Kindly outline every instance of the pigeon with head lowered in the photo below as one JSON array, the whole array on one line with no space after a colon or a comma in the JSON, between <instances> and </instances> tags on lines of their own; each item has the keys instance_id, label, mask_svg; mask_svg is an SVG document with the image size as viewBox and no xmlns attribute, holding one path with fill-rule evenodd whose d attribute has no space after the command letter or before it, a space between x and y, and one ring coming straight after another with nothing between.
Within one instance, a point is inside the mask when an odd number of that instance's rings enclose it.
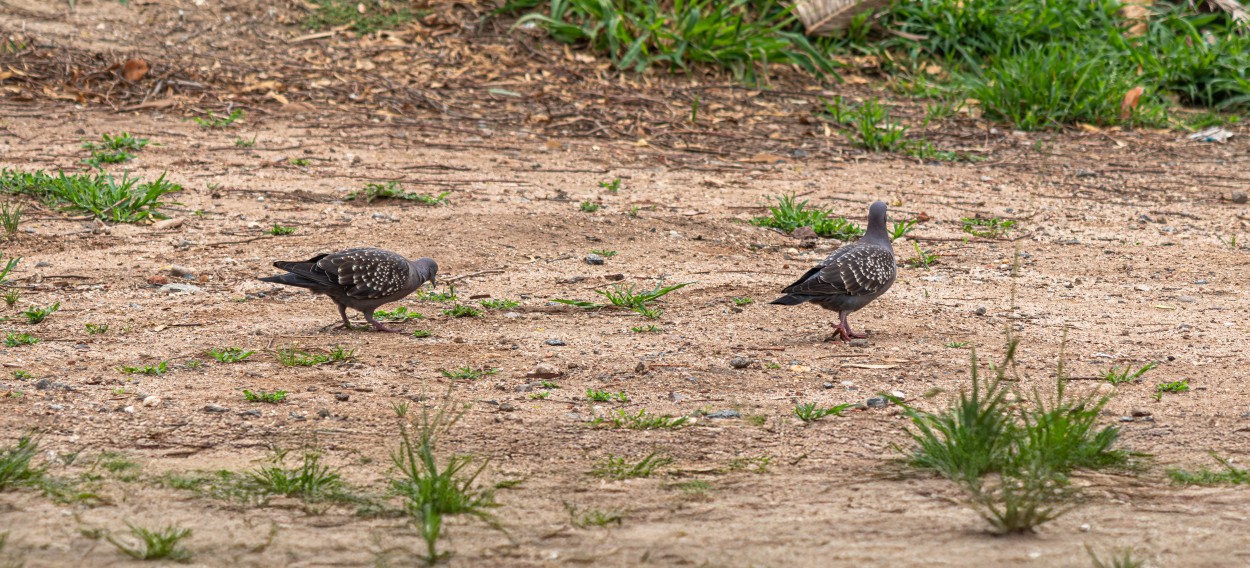
<instances>
[{"instance_id":1,"label":"pigeon with head lowered","mask_svg":"<svg viewBox=\"0 0 1250 568\"><path fill-rule=\"evenodd\" d=\"M362 312L366 320L378 331L399 332L384 325L374 319L373 314L379 306L405 298L426 282L435 283L438 267L434 260L427 257L412 261L396 253L376 248L353 248L338 252L321 254L303 262L277 261L272 265L288 273L259 279L263 281L305 288L329 296L336 304L345 327L350 328L346 307Z\"/></svg>"},{"instance_id":2,"label":"pigeon with head lowered","mask_svg":"<svg viewBox=\"0 0 1250 568\"><path fill-rule=\"evenodd\" d=\"M868 226L864 236L855 242L838 248L823 261L803 275L800 279L783 290L786 295L771 302L772 304L795 305L810 302L839 313L839 322L835 326L836 333L844 340L867 337L852 331L847 321L848 315L862 308L887 291L895 281L896 269L891 240L886 228L887 218L887 205L880 200L870 205Z\"/></svg>"}]
</instances>

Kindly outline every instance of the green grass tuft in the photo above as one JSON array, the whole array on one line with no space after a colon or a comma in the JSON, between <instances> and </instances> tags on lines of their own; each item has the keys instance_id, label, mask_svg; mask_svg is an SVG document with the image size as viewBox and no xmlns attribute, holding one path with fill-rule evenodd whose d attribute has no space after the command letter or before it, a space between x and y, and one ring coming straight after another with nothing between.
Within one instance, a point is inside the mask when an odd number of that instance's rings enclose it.
<instances>
[{"instance_id":1,"label":"green grass tuft","mask_svg":"<svg viewBox=\"0 0 1250 568\"><path fill-rule=\"evenodd\" d=\"M234 363L241 362L245 360L255 353L253 350L246 350L236 347L225 347L227 348L217 349L215 348L208 351L209 355L220 363Z\"/></svg>"},{"instance_id":2,"label":"green grass tuft","mask_svg":"<svg viewBox=\"0 0 1250 568\"><path fill-rule=\"evenodd\" d=\"M808 200L798 201L794 195L784 195L775 197L777 204L769 207L770 215L766 217L758 217L751 220L752 225L776 228L789 233L800 227L810 227L818 236L843 240L850 240L864 235L864 229L840 217L833 217L830 211L822 209L807 209Z\"/></svg>"},{"instance_id":3,"label":"green grass tuft","mask_svg":"<svg viewBox=\"0 0 1250 568\"><path fill-rule=\"evenodd\" d=\"M637 478L648 478L659 468L670 464L674 461L671 457L661 456L657 452L653 452L637 462L632 462L623 457L620 457L610 454L594 466L591 475L604 478L618 480Z\"/></svg>"},{"instance_id":4,"label":"green grass tuft","mask_svg":"<svg viewBox=\"0 0 1250 568\"><path fill-rule=\"evenodd\" d=\"M154 365L134 366L124 366L119 369L122 373L129 374L142 374L156 376L165 374L168 370L168 362L163 360Z\"/></svg>"},{"instance_id":5,"label":"green grass tuft","mask_svg":"<svg viewBox=\"0 0 1250 568\"><path fill-rule=\"evenodd\" d=\"M179 546L180 542L192 534L191 529L180 528L173 526L157 529L149 529L128 524L131 534L140 541L134 545L122 543L109 534L106 539L120 551L137 560L171 560L177 562L189 562L192 556L191 552Z\"/></svg>"},{"instance_id":6,"label":"green grass tuft","mask_svg":"<svg viewBox=\"0 0 1250 568\"><path fill-rule=\"evenodd\" d=\"M4 341L5 346L10 347L16 347L24 345L32 345L40 343L40 339L25 333L8 333Z\"/></svg>"},{"instance_id":7,"label":"green grass tuft","mask_svg":"<svg viewBox=\"0 0 1250 568\"><path fill-rule=\"evenodd\" d=\"M242 392L247 402L261 402L275 404L285 401L288 393L287 391L277 390L272 392L260 391L252 391L245 388Z\"/></svg>"},{"instance_id":8,"label":"green grass tuft","mask_svg":"<svg viewBox=\"0 0 1250 568\"><path fill-rule=\"evenodd\" d=\"M305 29L318 29L347 26L356 33L369 34L384 29L395 29L417 18L422 12L413 12L409 7L411 3L395 0L312 0L310 4L311 11L302 23Z\"/></svg>"},{"instance_id":9,"label":"green grass tuft","mask_svg":"<svg viewBox=\"0 0 1250 568\"><path fill-rule=\"evenodd\" d=\"M22 312L22 314L27 320L29 324L33 325L41 323L50 315L58 311L60 307L60 302L56 302L51 307L32 307Z\"/></svg>"},{"instance_id":10,"label":"green grass tuft","mask_svg":"<svg viewBox=\"0 0 1250 568\"><path fill-rule=\"evenodd\" d=\"M808 423L816 421L832 415L835 416L840 415L848 409L855 407L856 405L852 403L848 403L832 406L834 407L822 407L814 403L799 404L794 408L793 413L801 420Z\"/></svg>"},{"instance_id":11,"label":"green grass tuft","mask_svg":"<svg viewBox=\"0 0 1250 568\"><path fill-rule=\"evenodd\" d=\"M166 181L163 173L154 182L143 183L125 173L120 180L107 173L81 174L67 175L60 171L54 176L39 170L28 172L0 169L0 192L24 194L39 199L49 206L73 213L84 214L115 223L133 223L166 217L158 210L168 204L160 200L166 195L182 191L182 186Z\"/></svg>"}]
</instances>

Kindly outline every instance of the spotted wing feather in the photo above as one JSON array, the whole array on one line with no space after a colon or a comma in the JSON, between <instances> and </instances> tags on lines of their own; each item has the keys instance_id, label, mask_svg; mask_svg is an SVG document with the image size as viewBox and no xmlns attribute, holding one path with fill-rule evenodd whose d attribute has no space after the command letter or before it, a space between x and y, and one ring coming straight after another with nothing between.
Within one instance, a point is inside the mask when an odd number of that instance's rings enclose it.
<instances>
[{"instance_id":1,"label":"spotted wing feather","mask_svg":"<svg viewBox=\"0 0 1250 568\"><path fill-rule=\"evenodd\" d=\"M869 243L836 250L821 266L814 267L798 281L782 291L788 294L817 297L847 295L852 296L871 295L887 288L893 281L895 273L894 257L890 250Z\"/></svg>"},{"instance_id":2,"label":"spotted wing feather","mask_svg":"<svg viewBox=\"0 0 1250 568\"><path fill-rule=\"evenodd\" d=\"M408 283L410 266L407 260L395 254L376 249L350 249L328 255L317 262L317 266L335 280L348 297L361 300L382 298L399 293Z\"/></svg>"}]
</instances>

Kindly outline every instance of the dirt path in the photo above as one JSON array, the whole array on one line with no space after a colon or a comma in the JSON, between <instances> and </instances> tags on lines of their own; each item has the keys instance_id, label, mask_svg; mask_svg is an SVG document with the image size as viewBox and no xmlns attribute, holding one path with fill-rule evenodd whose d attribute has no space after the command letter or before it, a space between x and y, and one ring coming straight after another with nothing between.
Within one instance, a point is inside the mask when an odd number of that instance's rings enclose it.
<instances>
[{"instance_id":1,"label":"dirt path","mask_svg":"<svg viewBox=\"0 0 1250 568\"><path fill-rule=\"evenodd\" d=\"M0 332L32 332L42 344L0 350L0 390L23 394L0 399L5 442L31 427L45 430L44 446L57 454L119 452L140 464L142 474L128 481L111 471L91 486L101 499L61 503L28 491L0 493L0 526L10 533L8 551L34 566L125 564L128 560L90 531L175 523L195 530L188 542L198 564L250 566L408 565L421 548L414 529L397 518L358 518L348 506L313 515L285 499L257 508L156 485L166 472L248 470L270 457L269 447L316 442L351 483L380 493L398 437L392 405L446 389L442 368L495 368L498 373L455 384L455 398L473 404L444 449L490 459L487 481L525 480L498 495L504 534L473 522L453 520L445 545L458 566L633 566L928 565L1088 565L1085 549L1135 548L1165 566L1244 566L1250 559L1245 488L1185 489L1168 484L1166 468L1214 465L1207 452L1245 460L1250 420L1244 353L1247 208L1223 198L1248 186L1245 137L1217 146L1180 141L1175 133L985 134L986 162L933 165L818 146L806 157L767 164L742 160L774 146L733 145L737 157L704 156L614 139L547 137L505 127L489 133L450 133L422 124L372 122L319 105L256 112L228 130L201 130L178 112L115 113L54 102L9 100L0 119L0 168L77 170L83 139L124 130L153 140L134 162L110 168L151 179L163 172L182 186L174 229L119 225L94 233L90 223L36 207L3 255L20 257L21 299ZM968 345L997 358L1007 325L1021 338L1022 389L1051 385L1063 338L1073 387L1084 391L1109 366L1161 362L1141 383L1118 386L1106 420L1146 413L1122 424L1124 446L1155 457L1141 474L1079 476L1089 498L1031 537L993 538L948 482L893 467L906 423L896 408L862 409L805 426L791 414L796 402L860 403L882 391L900 391L923 408L939 408L968 381ZM931 219L894 246L901 263L915 257L913 242L939 256L929 269L901 265L895 288L850 321L872 335L866 349L825 342L832 318L814 307L782 308L765 302L830 250L748 224L767 196L794 193L862 223L870 200L887 199L894 220L925 214ZM329 301L256 281L275 259L302 259L324 250L365 245L435 257L465 303L478 296L520 301L520 307L457 320L439 314L449 303L405 301L427 318L398 326L432 331L431 338L322 329L337 319ZM659 282L693 282L656 304L665 311L655 322L631 313L550 307L551 299L589 300L616 278L648 289ZM735 411L741 418L707 418L675 431L593 428L586 421L608 410L675 415ZM650 478L607 482L588 473L609 454L639 459L657 450L675 460ZM444 206L342 200L368 183L392 180L423 194L450 193ZM272 350L289 345L322 350L337 344L356 351L353 363L302 368L279 366ZM1017 219L1011 240L964 239L960 219L979 215ZM175 265L191 268L199 293L170 295L147 282ZM619 526L577 528L567 508L621 514ZM229 345L259 351L244 364L219 365L203 351ZM561 371L547 399L526 374L541 362ZM18 309L57 303L63 308L37 327L18 322ZM243 402L241 389L291 392L280 406ZM1154 383L1188 378L1192 391L1152 401ZM137 378L117 368L169 360L168 374ZM590 388L628 393L629 403L591 403L583 394ZM593 248L617 252L600 267L582 261ZM52 468L52 473L79 476L90 461ZM274 238L261 232L277 223L297 230ZM86 323L109 324L108 334L88 335ZM29 370L35 380L16 381L13 370ZM615 194L598 184L621 179Z\"/></svg>"}]
</instances>

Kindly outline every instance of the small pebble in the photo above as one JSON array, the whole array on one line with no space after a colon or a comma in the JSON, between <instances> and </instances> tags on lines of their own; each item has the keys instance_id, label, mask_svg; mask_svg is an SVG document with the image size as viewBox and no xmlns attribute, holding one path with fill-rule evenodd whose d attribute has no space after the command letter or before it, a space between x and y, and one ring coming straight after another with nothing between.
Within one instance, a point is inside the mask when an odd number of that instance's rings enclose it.
<instances>
[{"instance_id":1,"label":"small pebble","mask_svg":"<svg viewBox=\"0 0 1250 568\"><path fill-rule=\"evenodd\" d=\"M738 411L734 410L721 410L708 414L706 418L713 419L726 419L741 418L742 414Z\"/></svg>"},{"instance_id":2,"label":"small pebble","mask_svg":"<svg viewBox=\"0 0 1250 568\"><path fill-rule=\"evenodd\" d=\"M1078 169L1075 174L1077 178L1086 178L1097 177L1097 173L1093 171L1084 169Z\"/></svg>"},{"instance_id":3,"label":"small pebble","mask_svg":"<svg viewBox=\"0 0 1250 568\"><path fill-rule=\"evenodd\" d=\"M1195 297L1185 295L1175 296L1175 301L1182 303L1192 303L1196 301Z\"/></svg>"},{"instance_id":4,"label":"small pebble","mask_svg":"<svg viewBox=\"0 0 1250 568\"><path fill-rule=\"evenodd\" d=\"M57 404L53 404L48 407L52 410L57 411L63 410L65 408L63 405Z\"/></svg>"},{"instance_id":5,"label":"small pebble","mask_svg":"<svg viewBox=\"0 0 1250 568\"><path fill-rule=\"evenodd\" d=\"M1090 532L1091 528L1091 526L1087 523L1083 524L1079 526L1081 532Z\"/></svg>"},{"instance_id":6,"label":"small pebble","mask_svg":"<svg viewBox=\"0 0 1250 568\"><path fill-rule=\"evenodd\" d=\"M1246 191L1235 190L1231 192L1230 201L1236 204L1246 204L1250 199Z\"/></svg>"},{"instance_id":7,"label":"small pebble","mask_svg":"<svg viewBox=\"0 0 1250 568\"><path fill-rule=\"evenodd\" d=\"M1130 416L1123 416L1119 418L1120 423L1121 422L1133 422L1134 418Z\"/></svg>"},{"instance_id":8,"label":"small pebble","mask_svg":"<svg viewBox=\"0 0 1250 568\"><path fill-rule=\"evenodd\" d=\"M602 256L597 254L591 253L586 256L584 260L587 264L594 265L603 265L605 262L605 258Z\"/></svg>"},{"instance_id":9,"label":"small pebble","mask_svg":"<svg viewBox=\"0 0 1250 568\"><path fill-rule=\"evenodd\" d=\"M868 340L865 338L858 338L854 339L851 339L849 343L850 347L864 348L868 347Z\"/></svg>"},{"instance_id":10,"label":"small pebble","mask_svg":"<svg viewBox=\"0 0 1250 568\"><path fill-rule=\"evenodd\" d=\"M751 358L745 357L734 357L729 361L730 366L735 369L741 369L749 367L753 362Z\"/></svg>"},{"instance_id":11,"label":"small pebble","mask_svg":"<svg viewBox=\"0 0 1250 568\"><path fill-rule=\"evenodd\" d=\"M334 395L337 401L344 402L349 401L351 395L347 393L337 393Z\"/></svg>"},{"instance_id":12,"label":"small pebble","mask_svg":"<svg viewBox=\"0 0 1250 568\"><path fill-rule=\"evenodd\" d=\"M35 264L35 268L41 268L50 267L53 265L52 264L46 261L40 261Z\"/></svg>"},{"instance_id":13,"label":"small pebble","mask_svg":"<svg viewBox=\"0 0 1250 568\"><path fill-rule=\"evenodd\" d=\"M834 388L834 384L830 382L826 382L821 385L825 389L830 389Z\"/></svg>"},{"instance_id":14,"label":"small pebble","mask_svg":"<svg viewBox=\"0 0 1250 568\"><path fill-rule=\"evenodd\" d=\"M869 408L881 408L887 406L888 402L887 398L881 397L874 397L867 399L866 404Z\"/></svg>"},{"instance_id":15,"label":"small pebble","mask_svg":"<svg viewBox=\"0 0 1250 568\"><path fill-rule=\"evenodd\" d=\"M1145 417L1152 416L1152 412L1148 410L1135 408L1130 412L1131 416L1136 417Z\"/></svg>"},{"instance_id":16,"label":"small pebble","mask_svg":"<svg viewBox=\"0 0 1250 568\"><path fill-rule=\"evenodd\" d=\"M240 415L256 417L261 417L262 415L261 411L257 409L250 409L240 413Z\"/></svg>"},{"instance_id":17,"label":"small pebble","mask_svg":"<svg viewBox=\"0 0 1250 568\"><path fill-rule=\"evenodd\" d=\"M228 411L228 409L224 407L214 404L210 404L203 407L202 410L207 412L218 413L223 413Z\"/></svg>"},{"instance_id":18,"label":"small pebble","mask_svg":"<svg viewBox=\"0 0 1250 568\"><path fill-rule=\"evenodd\" d=\"M686 398L685 395L678 393L674 392L670 392L668 396L669 400L675 403L680 402Z\"/></svg>"},{"instance_id":19,"label":"small pebble","mask_svg":"<svg viewBox=\"0 0 1250 568\"><path fill-rule=\"evenodd\" d=\"M977 307L974 311L975 315L981 316L986 315L987 311L985 307Z\"/></svg>"},{"instance_id":20,"label":"small pebble","mask_svg":"<svg viewBox=\"0 0 1250 568\"><path fill-rule=\"evenodd\" d=\"M563 340L554 338L552 339L545 340L545 344L549 346L564 346L567 344Z\"/></svg>"},{"instance_id":21,"label":"small pebble","mask_svg":"<svg viewBox=\"0 0 1250 568\"><path fill-rule=\"evenodd\" d=\"M330 417L330 412L326 409L318 409L317 413L319 417L324 419Z\"/></svg>"},{"instance_id":22,"label":"small pebble","mask_svg":"<svg viewBox=\"0 0 1250 568\"><path fill-rule=\"evenodd\" d=\"M135 410L134 406L127 406L122 409L122 411L126 413L133 414Z\"/></svg>"},{"instance_id":23,"label":"small pebble","mask_svg":"<svg viewBox=\"0 0 1250 568\"><path fill-rule=\"evenodd\" d=\"M196 286L190 284L176 283L161 285L160 291L173 294L194 294L202 292L202 289Z\"/></svg>"},{"instance_id":24,"label":"small pebble","mask_svg":"<svg viewBox=\"0 0 1250 568\"><path fill-rule=\"evenodd\" d=\"M175 277L192 278L194 277L193 273L191 269L187 267L179 265L172 265L169 270L170 274Z\"/></svg>"},{"instance_id":25,"label":"small pebble","mask_svg":"<svg viewBox=\"0 0 1250 568\"><path fill-rule=\"evenodd\" d=\"M290 419L298 421L303 421L306 419L305 415L292 411L288 415Z\"/></svg>"},{"instance_id":26,"label":"small pebble","mask_svg":"<svg viewBox=\"0 0 1250 568\"><path fill-rule=\"evenodd\" d=\"M160 398L156 396L148 396L142 399L143 406L148 407L155 407L160 406L161 402L162 402Z\"/></svg>"}]
</instances>

